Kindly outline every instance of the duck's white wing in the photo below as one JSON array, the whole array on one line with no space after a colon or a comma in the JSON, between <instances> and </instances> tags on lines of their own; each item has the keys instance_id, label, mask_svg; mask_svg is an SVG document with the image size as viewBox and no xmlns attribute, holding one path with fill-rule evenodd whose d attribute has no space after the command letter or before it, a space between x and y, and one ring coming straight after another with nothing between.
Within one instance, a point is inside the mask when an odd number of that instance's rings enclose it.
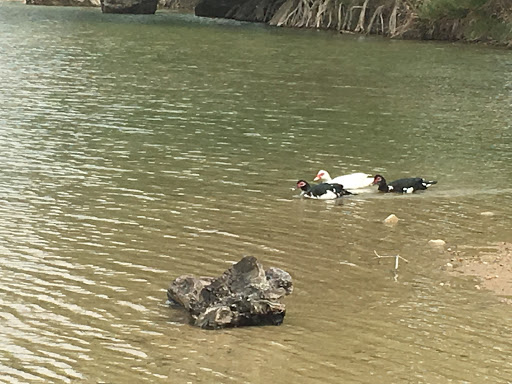
<instances>
[{"instance_id":1,"label":"duck's white wing","mask_svg":"<svg viewBox=\"0 0 512 384\"><path fill-rule=\"evenodd\" d=\"M370 175L360 172L355 173L339 176L328 182L331 183L337 183L342 184L345 189L355 189L368 187L372 184L374 179Z\"/></svg>"}]
</instances>

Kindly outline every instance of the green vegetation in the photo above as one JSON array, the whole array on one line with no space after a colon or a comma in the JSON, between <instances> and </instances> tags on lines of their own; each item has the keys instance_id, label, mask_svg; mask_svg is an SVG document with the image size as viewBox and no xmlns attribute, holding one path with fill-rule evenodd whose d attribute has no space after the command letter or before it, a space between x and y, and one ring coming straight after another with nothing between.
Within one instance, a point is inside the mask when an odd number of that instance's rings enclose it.
<instances>
[{"instance_id":1,"label":"green vegetation","mask_svg":"<svg viewBox=\"0 0 512 384\"><path fill-rule=\"evenodd\" d=\"M483 41L512 46L512 2L509 0L425 0L418 8L418 16L419 22L428 25L433 33L433 38L456 39L461 39L469 41Z\"/></svg>"}]
</instances>

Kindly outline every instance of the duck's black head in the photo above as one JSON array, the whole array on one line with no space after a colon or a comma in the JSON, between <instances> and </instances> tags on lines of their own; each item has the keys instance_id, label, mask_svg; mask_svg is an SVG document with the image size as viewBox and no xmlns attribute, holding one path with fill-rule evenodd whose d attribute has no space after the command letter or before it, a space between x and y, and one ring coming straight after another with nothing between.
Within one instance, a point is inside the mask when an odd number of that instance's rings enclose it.
<instances>
[{"instance_id":1,"label":"duck's black head","mask_svg":"<svg viewBox=\"0 0 512 384\"><path fill-rule=\"evenodd\" d=\"M384 177L378 174L374 176L374 180L372 183L372 185L378 185L378 190L382 192L390 192L390 188L387 183Z\"/></svg>"},{"instance_id":2,"label":"duck's black head","mask_svg":"<svg viewBox=\"0 0 512 384\"><path fill-rule=\"evenodd\" d=\"M374 181L373 179L372 185L377 185L386 184L386 182L385 178L381 175L378 174L374 176Z\"/></svg>"},{"instance_id":3,"label":"duck's black head","mask_svg":"<svg viewBox=\"0 0 512 384\"><path fill-rule=\"evenodd\" d=\"M298 188L302 190L307 192L310 188L310 187L309 183L304 180L299 180L296 185L297 187Z\"/></svg>"}]
</instances>

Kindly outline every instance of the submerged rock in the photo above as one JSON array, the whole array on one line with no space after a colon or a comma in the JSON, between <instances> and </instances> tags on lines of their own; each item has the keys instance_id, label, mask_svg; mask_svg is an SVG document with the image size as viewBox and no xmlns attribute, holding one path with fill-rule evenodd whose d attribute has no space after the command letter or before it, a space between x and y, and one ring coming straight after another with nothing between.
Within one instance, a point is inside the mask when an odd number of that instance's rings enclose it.
<instances>
[{"instance_id":1,"label":"submerged rock","mask_svg":"<svg viewBox=\"0 0 512 384\"><path fill-rule=\"evenodd\" d=\"M433 247L443 247L447 244L446 243L444 240L440 239L433 239L428 241L428 244Z\"/></svg>"},{"instance_id":2,"label":"submerged rock","mask_svg":"<svg viewBox=\"0 0 512 384\"><path fill-rule=\"evenodd\" d=\"M285 306L280 300L286 295L291 294L293 290L292 279L288 273L278 268L269 268L266 272L255 257L246 256L227 270L220 276L216 278L185 275L179 277L172 282L167 292L169 301L180 305L190 312L192 324L207 329L256 325L279 325L283 322L285 314Z\"/></svg>"},{"instance_id":3,"label":"submerged rock","mask_svg":"<svg viewBox=\"0 0 512 384\"><path fill-rule=\"evenodd\" d=\"M394 225L398 223L399 219L396 215L392 214L390 214L390 215L383 220L383 221L385 224Z\"/></svg>"}]
</instances>

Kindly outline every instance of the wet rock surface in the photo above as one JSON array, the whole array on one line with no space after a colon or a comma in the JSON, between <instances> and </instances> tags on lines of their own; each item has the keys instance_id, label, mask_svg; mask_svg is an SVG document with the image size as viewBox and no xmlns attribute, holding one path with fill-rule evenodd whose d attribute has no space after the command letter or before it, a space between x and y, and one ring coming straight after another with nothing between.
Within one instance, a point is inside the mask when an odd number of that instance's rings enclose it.
<instances>
[{"instance_id":1,"label":"wet rock surface","mask_svg":"<svg viewBox=\"0 0 512 384\"><path fill-rule=\"evenodd\" d=\"M183 307L190 313L192 324L205 329L260 325L279 325L283 322L286 311L285 305L280 301L283 297L292 293L293 289L292 278L287 272L278 268L269 268L266 272L256 257L246 256L227 270L217 278L186 275L180 276L171 283L167 293L170 302Z\"/></svg>"},{"instance_id":2,"label":"wet rock surface","mask_svg":"<svg viewBox=\"0 0 512 384\"><path fill-rule=\"evenodd\" d=\"M210 17L217 18L224 18L228 13L231 9L239 4L245 2L242 0L200 0L195 8L195 12L196 16Z\"/></svg>"}]
</instances>

